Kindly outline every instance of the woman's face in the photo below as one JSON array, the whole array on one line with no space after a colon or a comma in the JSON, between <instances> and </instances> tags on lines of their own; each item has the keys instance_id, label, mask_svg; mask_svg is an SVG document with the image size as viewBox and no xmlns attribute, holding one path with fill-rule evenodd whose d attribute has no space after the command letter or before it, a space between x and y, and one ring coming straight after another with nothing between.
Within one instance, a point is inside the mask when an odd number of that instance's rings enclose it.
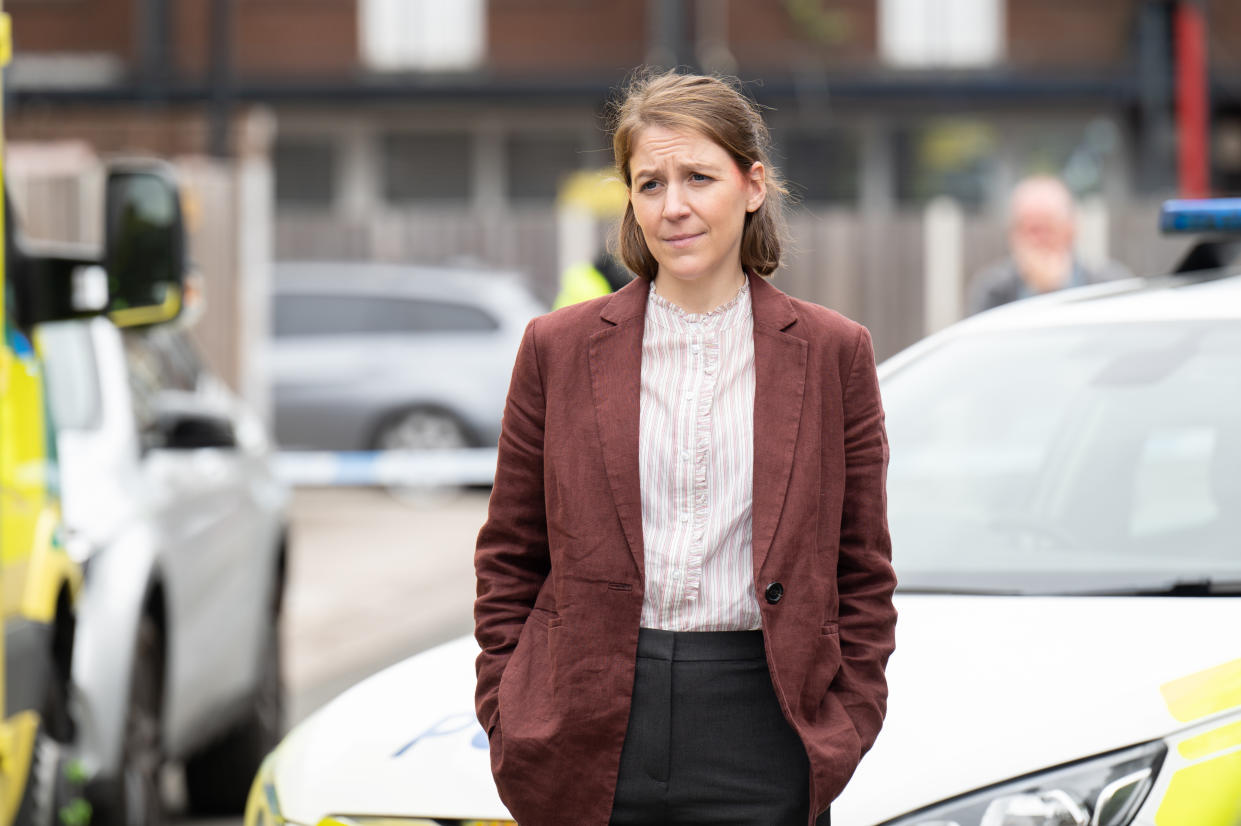
<instances>
[{"instance_id":1,"label":"woman's face","mask_svg":"<svg viewBox=\"0 0 1241 826\"><path fill-rule=\"evenodd\" d=\"M765 198L765 172L761 163L755 163L745 175L724 148L697 132L648 125L636 134L629 164L631 183L629 196L637 221L647 245L659 265L658 277L668 276L685 281L718 282L740 274L740 245L746 213L757 210Z\"/></svg>"}]
</instances>

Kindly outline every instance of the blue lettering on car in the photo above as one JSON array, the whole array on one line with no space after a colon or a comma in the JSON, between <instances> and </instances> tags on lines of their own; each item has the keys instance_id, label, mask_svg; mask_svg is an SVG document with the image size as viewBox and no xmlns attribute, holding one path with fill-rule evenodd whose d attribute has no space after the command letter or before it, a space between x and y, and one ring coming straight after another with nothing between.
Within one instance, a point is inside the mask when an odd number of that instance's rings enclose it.
<instances>
[{"instance_id":1,"label":"blue lettering on car","mask_svg":"<svg viewBox=\"0 0 1241 826\"><path fill-rule=\"evenodd\" d=\"M471 739L471 746L480 750L488 748L488 741L485 733L482 729L473 713L460 713L445 716L434 722L426 729L400 748L391 756L395 759L400 757L418 743L423 740L453 735L473 729L473 735Z\"/></svg>"}]
</instances>

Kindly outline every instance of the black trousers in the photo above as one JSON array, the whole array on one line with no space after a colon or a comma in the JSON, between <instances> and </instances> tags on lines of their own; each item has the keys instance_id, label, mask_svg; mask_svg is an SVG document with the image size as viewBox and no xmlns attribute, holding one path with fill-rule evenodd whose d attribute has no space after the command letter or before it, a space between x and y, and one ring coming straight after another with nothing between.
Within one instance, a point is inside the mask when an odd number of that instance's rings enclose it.
<instances>
[{"instance_id":1,"label":"black trousers","mask_svg":"<svg viewBox=\"0 0 1241 826\"><path fill-rule=\"evenodd\" d=\"M611 826L707 826L805 826L809 817L809 763L802 743L781 712L768 672L761 632L673 632L641 628L632 708L622 752ZM825 812L815 823L828 826L831 816Z\"/></svg>"}]
</instances>

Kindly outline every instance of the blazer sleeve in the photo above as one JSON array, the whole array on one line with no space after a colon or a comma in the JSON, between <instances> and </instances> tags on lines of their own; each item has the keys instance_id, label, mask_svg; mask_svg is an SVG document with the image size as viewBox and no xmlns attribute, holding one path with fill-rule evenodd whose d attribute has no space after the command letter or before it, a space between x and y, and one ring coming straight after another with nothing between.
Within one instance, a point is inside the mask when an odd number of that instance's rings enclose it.
<instances>
[{"instance_id":1,"label":"blazer sleeve","mask_svg":"<svg viewBox=\"0 0 1241 826\"><path fill-rule=\"evenodd\" d=\"M840 605L839 621L842 665L831 687L846 708L861 741L861 755L871 748L878 734L886 711L887 689L884 667L895 646L896 613L892 598L897 580L891 564L891 543L887 524L886 475L889 451L871 338L865 327L859 327L858 339L844 392L844 430L846 474L837 576Z\"/></svg>"},{"instance_id":2,"label":"blazer sleeve","mask_svg":"<svg viewBox=\"0 0 1241 826\"><path fill-rule=\"evenodd\" d=\"M517 355L502 421L496 473L485 524L478 535L474 559L476 575L475 636L481 650L476 662L476 713L489 737L499 722L498 697L501 676L550 569L543 480L544 423L546 406L537 350L536 319L527 326Z\"/></svg>"}]
</instances>

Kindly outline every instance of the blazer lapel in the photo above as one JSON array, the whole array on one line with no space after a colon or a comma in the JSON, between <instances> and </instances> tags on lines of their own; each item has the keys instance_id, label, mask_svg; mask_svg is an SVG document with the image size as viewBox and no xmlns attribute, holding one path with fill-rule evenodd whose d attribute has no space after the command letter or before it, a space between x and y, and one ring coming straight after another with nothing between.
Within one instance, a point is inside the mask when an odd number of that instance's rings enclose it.
<instances>
[{"instance_id":1,"label":"blazer lapel","mask_svg":"<svg viewBox=\"0 0 1241 826\"><path fill-rule=\"evenodd\" d=\"M641 380L642 341L649 282L637 277L615 294L604 306L601 316L610 325L590 336L589 359L594 403L603 459L618 516L641 579L644 575L639 453L639 427Z\"/></svg>"},{"instance_id":2,"label":"blazer lapel","mask_svg":"<svg viewBox=\"0 0 1241 826\"><path fill-rule=\"evenodd\" d=\"M786 497L800 422L805 383L808 346L806 341L783 331L796 322L797 316L788 297L762 278L751 274L750 283L754 322L755 371L754 454L752 512L754 573L757 577L770 549Z\"/></svg>"}]
</instances>

